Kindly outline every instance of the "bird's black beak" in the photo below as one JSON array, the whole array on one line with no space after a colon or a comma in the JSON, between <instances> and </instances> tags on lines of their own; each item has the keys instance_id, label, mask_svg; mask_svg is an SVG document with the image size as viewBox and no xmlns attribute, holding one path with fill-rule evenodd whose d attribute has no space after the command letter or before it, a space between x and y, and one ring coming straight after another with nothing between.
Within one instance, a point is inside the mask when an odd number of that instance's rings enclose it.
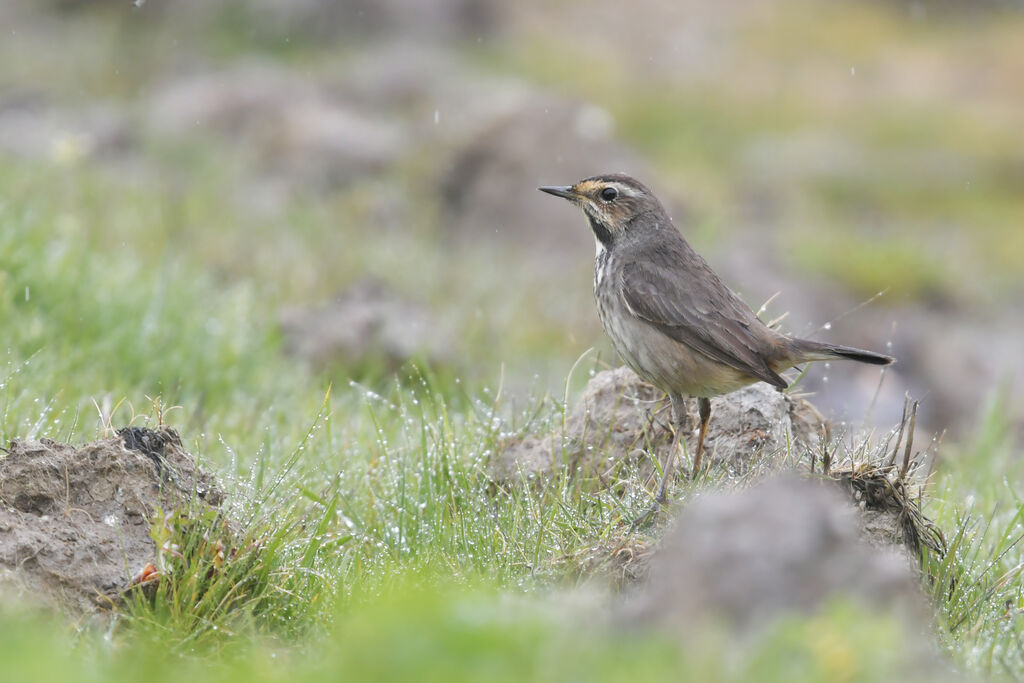
<instances>
[{"instance_id":1,"label":"bird's black beak","mask_svg":"<svg viewBox=\"0 0 1024 683\"><path fill-rule=\"evenodd\" d=\"M577 196L573 191L572 186L544 186L538 188L540 191L559 197L566 199L573 200L577 198Z\"/></svg>"}]
</instances>

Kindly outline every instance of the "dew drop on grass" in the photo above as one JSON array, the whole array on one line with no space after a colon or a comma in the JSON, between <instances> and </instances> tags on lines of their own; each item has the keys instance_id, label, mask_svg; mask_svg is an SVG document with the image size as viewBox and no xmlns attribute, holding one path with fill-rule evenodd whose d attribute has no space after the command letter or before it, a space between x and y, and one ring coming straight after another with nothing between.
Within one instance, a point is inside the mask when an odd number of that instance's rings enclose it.
<instances>
[{"instance_id":1,"label":"dew drop on grass","mask_svg":"<svg viewBox=\"0 0 1024 683\"><path fill-rule=\"evenodd\" d=\"M832 326L832 324L831 322L827 322L823 325L823 329L827 331L827 330L831 330Z\"/></svg>"}]
</instances>

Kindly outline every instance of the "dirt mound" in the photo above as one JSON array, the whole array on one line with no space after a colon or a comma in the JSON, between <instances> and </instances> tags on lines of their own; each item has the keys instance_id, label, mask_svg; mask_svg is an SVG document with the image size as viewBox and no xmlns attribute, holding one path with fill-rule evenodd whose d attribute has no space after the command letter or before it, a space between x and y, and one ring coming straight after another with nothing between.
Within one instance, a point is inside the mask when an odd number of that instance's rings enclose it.
<instances>
[{"instance_id":1,"label":"dirt mound","mask_svg":"<svg viewBox=\"0 0 1024 683\"><path fill-rule=\"evenodd\" d=\"M773 557L781 533L810 538L806 556L850 555L850 565L874 572L862 547L872 547L885 558L898 557L905 573L918 574L922 550L941 557L947 550L942 532L921 513L920 501L929 463L927 453L912 452L917 406L907 403L899 430L876 447L855 448L832 439L828 425L808 402L760 383L714 400L706 448L713 465L710 483L725 470L729 473L713 485L727 489L743 488L782 471L795 478L810 478L814 484L757 484L762 493L706 493L711 501L723 497L741 506L750 504L749 516L710 520L711 536L686 540L685 544L721 544L707 554L748 553L747 564L778 563L782 573L786 559ZM652 454L664 463L671 440L662 394L625 367L596 374L566 418L564 430L543 436L530 436L508 442L488 465L494 483L508 487L561 475L589 479L595 486L621 488L654 482ZM618 587L642 582L657 566L659 556L673 553L670 531L664 549L659 550L660 524L652 536L626 533L564 560L582 576L596 577ZM832 589L828 578L820 593L804 598L786 593L786 585L768 586L784 604L818 604ZM694 502L687 500L681 520L716 512L703 494ZM695 406L690 406L683 436L693 445L698 424ZM834 501L842 502L835 529L829 520ZM686 571L701 572L708 568L693 561ZM770 494L779 496L777 507L770 509ZM729 612L731 603L723 598L722 609ZM815 522L808 517L821 513L822 519ZM697 533L691 524L683 534ZM807 494L808 500L789 500ZM780 493L784 485L792 491Z\"/></svg>"},{"instance_id":2,"label":"dirt mound","mask_svg":"<svg viewBox=\"0 0 1024 683\"><path fill-rule=\"evenodd\" d=\"M77 447L49 440L12 442L6 452L0 451L0 562L6 590L20 588L31 595L77 614L89 614L114 602L139 571L156 559L156 548L149 531L155 511L169 511L195 499L209 505L218 506L224 497L210 475L198 469L192 456L183 449L178 433L168 427L152 430L132 427L120 430L118 436Z\"/></svg>"},{"instance_id":3,"label":"dirt mound","mask_svg":"<svg viewBox=\"0 0 1024 683\"><path fill-rule=\"evenodd\" d=\"M304 308L290 308L281 313L280 320L287 350L320 368L338 362L354 366L363 365L376 365L392 371L411 358L424 358L432 365L444 365L452 361L453 336L443 320L421 303L403 296L382 282L367 278L359 281L328 303Z\"/></svg>"},{"instance_id":4,"label":"dirt mound","mask_svg":"<svg viewBox=\"0 0 1024 683\"><path fill-rule=\"evenodd\" d=\"M490 475L500 484L511 484L523 477L528 479L550 475L563 466L569 472L611 483L622 466L635 465L644 479L653 472L652 452L664 463L671 440L664 393L643 381L630 369L622 367L599 373L589 382L580 400L567 417L564 431L509 441L490 464ZM777 391L761 382L728 395L712 399L712 417L706 442L706 457L739 473L763 458L771 462L785 460L792 453L801 453L817 446L825 421L808 401ZM696 430L699 424L695 402L690 401L683 437L691 444L696 444ZM677 467L687 466L677 459Z\"/></svg>"},{"instance_id":5,"label":"dirt mound","mask_svg":"<svg viewBox=\"0 0 1024 683\"><path fill-rule=\"evenodd\" d=\"M863 540L860 521L845 495L827 481L812 481L788 474L742 491L716 492L703 495L686 507L651 560L649 580L628 608L637 621L673 626L682 630L698 629L710 618L719 618L741 628L755 627L783 613L812 612L839 595L871 606L925 612L925 605L917 574L896 549L880 549Z\"/></svg>"}]
</instances>

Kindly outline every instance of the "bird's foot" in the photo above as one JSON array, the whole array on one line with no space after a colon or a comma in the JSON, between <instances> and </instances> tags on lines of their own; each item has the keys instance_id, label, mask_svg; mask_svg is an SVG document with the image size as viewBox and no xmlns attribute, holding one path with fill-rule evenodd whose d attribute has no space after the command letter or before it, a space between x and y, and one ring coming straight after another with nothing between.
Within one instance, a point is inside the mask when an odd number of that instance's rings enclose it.
<instances>
[{"instance_id":1,"label":"bird's foot","mask_svg":"<svg viewBox=\"0 0 1024 683\"><path fill-rule=\"evenodd\" d=\"M660 498L656 498L650 508L636 518L630 523L629 530L631 532L635 531L656 514L667 507L667 500Z\"/></svg>"}]
</instances>

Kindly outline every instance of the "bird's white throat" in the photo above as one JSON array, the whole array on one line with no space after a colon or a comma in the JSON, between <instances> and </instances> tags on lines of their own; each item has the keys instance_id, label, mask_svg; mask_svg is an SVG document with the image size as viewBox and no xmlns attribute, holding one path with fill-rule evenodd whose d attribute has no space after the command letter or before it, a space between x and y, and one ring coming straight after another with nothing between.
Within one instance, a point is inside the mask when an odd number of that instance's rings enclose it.
<instances>
[{"instance_id":1,"label":"bird's white throat","mask_svg":"<svg viewBox=\"0 0 1024 683\"><path fill-rule=\"evenodd\" d=\"M599 240L595 238L596 249L595 254L595 268L594 283L595 289L602 282L604 275L604 265L602 262L607 255L606 248L604 244Z\"/></svg>"}]
</instances>

